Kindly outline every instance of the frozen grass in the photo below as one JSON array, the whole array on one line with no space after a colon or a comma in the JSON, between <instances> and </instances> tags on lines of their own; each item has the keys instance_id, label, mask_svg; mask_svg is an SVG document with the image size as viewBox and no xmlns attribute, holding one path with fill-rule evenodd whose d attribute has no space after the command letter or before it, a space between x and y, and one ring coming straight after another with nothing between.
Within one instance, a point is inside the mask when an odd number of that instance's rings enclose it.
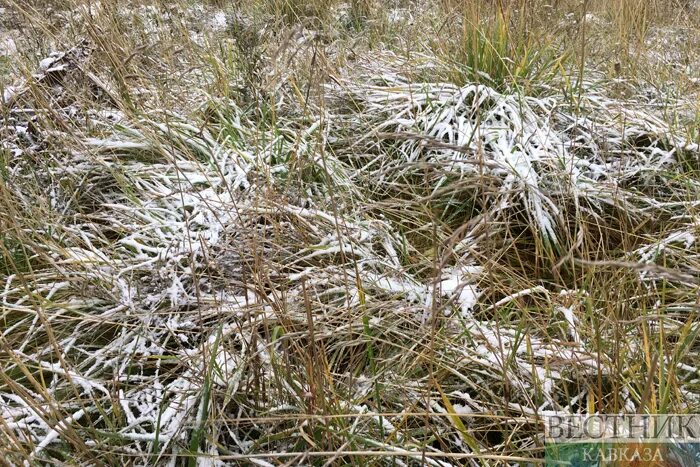
<instances>
[{"instance_id":1,"label":"frozen grass","mask_svg":"<svg viewBox=\"0 0 700 467\"><path fill-rule=\"evenodd\" d=\"M0 168L0 445L5 461L15 465L53 463L164 465L311 464L483 465L540 462L543 455L541 416L554 413L689 412L699 410L700 377L696 338L700 275L700 148L692 99L678 97L680 89L691 89L687 75L664 85L625 78L621 64L611 80L589 36L615 31L619 15L643 15L633 30L618 34L638 48L655 22L668 27L658 5L636 9L634 1L583 11L571 6L519 5L524 24L511 24L515 11L463 10L448 0L437 7L409 2L333 4L274 0L229 10L211 3L100 4L9 2L6 27L17 31L18 61L2 85ZM570 20L574 14L585 19L555 54L543 23ZM452 30L487 31L496 20L499 46L485 33L464 44ZM474 63L444 55L448 49L482 54ZM402 34L412 34L417 44L402 44ZM487 60L488 76L476 72Z\"/></svg>"}]
</instances>

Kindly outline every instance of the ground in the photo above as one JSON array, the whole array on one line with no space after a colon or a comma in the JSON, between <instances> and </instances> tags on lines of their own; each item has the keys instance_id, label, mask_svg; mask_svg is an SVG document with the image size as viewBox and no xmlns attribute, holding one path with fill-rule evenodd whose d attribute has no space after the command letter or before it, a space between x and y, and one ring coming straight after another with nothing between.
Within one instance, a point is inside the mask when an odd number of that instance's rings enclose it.
<instances>
[{"instance_id":1,"label":"ground","mask_svg":"<svg viewBox=\"0 0 700 467\"><path fill-rule=\"evenodd\" d=\"M303 1L298 0L133 2L0 0L0 449L9 464L173 465L386 465L513 465L544 460L544 418L555 414L693 413L700 409L700 380L696 318L700 305L699 5L678 0L431 2L405 0Z\"/></svg>"}]
</instances>

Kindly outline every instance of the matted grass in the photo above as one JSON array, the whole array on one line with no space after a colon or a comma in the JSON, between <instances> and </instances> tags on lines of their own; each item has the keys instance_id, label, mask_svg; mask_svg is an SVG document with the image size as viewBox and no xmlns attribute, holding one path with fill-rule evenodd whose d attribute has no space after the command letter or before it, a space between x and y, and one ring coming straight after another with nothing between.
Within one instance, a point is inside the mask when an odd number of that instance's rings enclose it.
<instances>
[{"instance_id":1,"label":"matted grass","mask_svg":"<svg viewBox=\"0 0 700 467\"><path fill-rule=\"evenodd\" d=\"M700 274L697 87L692 82L698 59L689 51L682 69L659 57L651 39L674 26L695 39L692 20L670 21L667 5L624 2L497 3L492 7L446 2L282 2L275 0L245 6L216 2L9 2L4 20L18 45L0 109L0 450L9 464L184 465L475 465L539 463L544 455L542 417L549 414L642 412L677 413L698 411L698 309ZM470 43L454 31L472 34Z\"/></svg>"}]
</instances>

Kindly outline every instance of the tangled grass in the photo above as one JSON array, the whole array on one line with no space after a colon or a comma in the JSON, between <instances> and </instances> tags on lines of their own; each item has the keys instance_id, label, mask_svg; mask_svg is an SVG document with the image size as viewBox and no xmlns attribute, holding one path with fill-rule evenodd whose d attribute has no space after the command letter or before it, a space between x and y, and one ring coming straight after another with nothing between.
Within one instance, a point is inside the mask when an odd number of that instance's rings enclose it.
<instances>
[{"instance_id":1,"label":"tangled grass","mask_svg":"<svg viewBox=\"0 0 700 467\"><path fill-rule=\"evenodd\" d=\"M52 56L4 91L0 178L1 228L0 449L9 464L138 464L418 464L441 466L538 462L543 454L542 417L553 413L690 412L698 409L697 309L700 275L698 145L662 117L653 104L632 104L592 80L577 90L556 81L534 98L509 88L412 80L395 54L366 54L319 85L309 70L305 81L241 67L229 70L225 57L206 56L200 78L205 83L236 80L251 89L234 92L229 81L216 92L192 91L198 108L186 110L134 104L149 89L128 90L126 72L111 80L93 71L97 45L87 41ZM314 41L301 37L299 47L286 61L321 60ZM441 76L444 64L428 60L419 75Z\"/></svg>"}]
</instances>

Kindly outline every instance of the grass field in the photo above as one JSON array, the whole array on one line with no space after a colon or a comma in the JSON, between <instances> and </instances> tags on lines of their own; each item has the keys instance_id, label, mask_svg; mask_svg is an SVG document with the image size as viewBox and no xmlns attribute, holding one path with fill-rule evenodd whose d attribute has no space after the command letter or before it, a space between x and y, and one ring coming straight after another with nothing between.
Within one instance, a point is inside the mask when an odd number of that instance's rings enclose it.
<instances>
[{"instance_id":1,"label":"grass field","mask_svg":"<svg viewBox=\"0 0 700 467\"><path fill-rule=\"evenodd\" d=\"M693 413L700 411L700 149L700 2L678 0L350 0L164 1L0 0L0 454L0 465L517 465L544 462L543 417L554 414Z\"/></svg>"}]
</instances>

